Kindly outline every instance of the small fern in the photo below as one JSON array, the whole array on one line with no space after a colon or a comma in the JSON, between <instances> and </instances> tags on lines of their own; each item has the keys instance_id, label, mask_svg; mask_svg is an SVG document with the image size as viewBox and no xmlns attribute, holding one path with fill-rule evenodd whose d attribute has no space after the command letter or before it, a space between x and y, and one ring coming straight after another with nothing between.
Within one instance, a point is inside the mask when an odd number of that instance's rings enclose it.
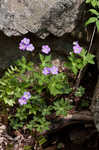
<instances>
[{"instance_id":1,"label":"small fern","mask_svg":"<svg viewBox=\"0 0 99 150\"><path fill-rule=\"evenodd\" d=\"M14 74L15 72L19 72L19 70L17 66L13 66L11 65L7 70L5 73L5 75L10 76Z\"/></svg>"}]
</instances>

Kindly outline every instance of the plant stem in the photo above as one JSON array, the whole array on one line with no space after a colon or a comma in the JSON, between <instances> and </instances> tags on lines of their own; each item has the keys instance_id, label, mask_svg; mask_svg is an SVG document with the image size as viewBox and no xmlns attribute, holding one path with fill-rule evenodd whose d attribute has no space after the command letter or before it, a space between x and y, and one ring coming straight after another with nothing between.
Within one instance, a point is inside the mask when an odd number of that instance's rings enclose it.
<instances>
[{"instance_id":1,"label":"plant stem","mask_svg":"<svg viewBox=\"0 0 99 150\"><path fill-rule=\"evenodd\" d=\"M79 86L81 78L81 75L83 71L83 69L80 69L80 70L77 77L75 87L76 90ZM88 52L90 52L93 42L93 41L95 35L96 29L96 25L94 25L93 33L92 34L89 47Z\"/></svg>"},{"instance_id":2,"label":"plant stem","mask_svg":"<svg viewBox=\"0 0 99 150\"><path fill-rule=\"evenodd\" d=\"M92 35L90 42L90 43L89 47L88 52L90 52L92 45L95 34L96 30L96 25L94 25L94 27Z\"/></svg>"},{"instance_id":3,"label":"plant stem","mask_svg":"<svg viewBox=\"0 0 99 150\"><path fill-rule=\"evenodd\" d=\"M75 91L79 86L81 78L81 76L83 69L80 69L79 73L78 73L75 86Z\"/></svg>"}]
</instances>

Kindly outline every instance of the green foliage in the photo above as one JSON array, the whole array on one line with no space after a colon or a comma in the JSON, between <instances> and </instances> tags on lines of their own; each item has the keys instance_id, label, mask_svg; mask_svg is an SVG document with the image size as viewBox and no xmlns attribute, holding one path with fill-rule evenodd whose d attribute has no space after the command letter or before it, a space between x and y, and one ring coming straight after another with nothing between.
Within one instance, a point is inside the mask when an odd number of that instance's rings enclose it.
<instances>
[{"instance_id":1,"label":"green foliage","mask_svg":"<svg viewBox=\"0 0 99 150\"><path fill-rule=\"evenodd\" d=\"M94 7L99 7L99 0L86 0L86 3L88 3L92 5Z\"/></svg>"},{"instance_id":2,"label":"green foliage","mask_svg":"<svg viewBox=\"0 0 99 150\"><path fill-rule=\"evenodd\" d=\"M41 68L48 67L50 67L51 55L45 57L44 55L40 54L41 66Z\"/></svg>"},{"instance_id":3,"label":"green foliage","mask_svg":"<svg viewBox=\"0 0 99 150\"><path fill-rule=\"evenodd\" d=\"M27 128L31 130L34 128L37 128L35 129L39 132L42 132L46 130L49 130L50 122L45 119L47 118L43 117L40 117L40 115L37 119L37 117L32 118L34 119L32 120L27 124Z\"/></svg>"},{"instance_id":4,"label":"green foliage","mask_svg":"<svg viewBox=\"0 0 99 150\"><path fill-rule=\"evenodd\" d=\"M88 24L95 23L97 28L98 33L99 31L99 0L86 0L86 3L90 3L91 4L93 8L91 9L89 9L89 12L93 15L86 21L85 25L87 26Z\"/></svg>"},{"instance_id":5,"label":"green foliage","mask_svg":"<svg viewBox=\"0 0 99 150\"><path fill-rule=\"evenodd\" d=\"M84 95L85 91L85 89L81 86L76 90L75 95L75 96L80 97L82 97Z\"/></svg>"},{"instance_id":6,"label":"green foliage","mask_svg":"<svg viewBox=\"0 0 99 150\"><path fill-rule=\"evenodd\" d=\"M10 125L15 129L21 128L25 127L31 131L33 130L33 128L38 132L42 132L50 129L51 121L48 116L52 115L53 111L56 115L57 116L61 115L66 116L73 106L70 104L69 99L66 99L62 98L64 94L68 96L72 91L72 86L71 88L68 82L68 77L65 72L59 72L59 71L55 74L51 73L45 74L42 72L45 67L49 68L53 66L51 62L51 57L50 55L48 56L40 54L40 59L41 63L39 64L37 69L35 66L31 61L27 62L26 58L23 55L22 59L18 60L15 64L14 66L10 66L3 77L0 80L0 101L1 101L13 110L14 111L9 112L9 117ZM83 69L88 63L93 64L94 64L93 57L95 56L89 53L84 49L80 52L80 54L75 54L71 52L69 57L68 58L69 61L65 65L72 70L72 72L76 75L80 69ZM24 92L28 92L31 93L31 97L28 100L26 104L20 105L18 100L23 96ZM82 96L85 90L81 87L79 87L75 94L75 96ZM40 144L41 143L42 143L46 140L41 138Z\"/></svg>"},{"instance_id":7,"label":"green foliage","mask_svg":"<svg viewBox=\"0 0 99 150\"><path fill-rule=\"evenodd\" d=\"M45 66L50 67L52 66L51 61L51 56L44 56L40 54L41 65L40 63L39 68L37 71L32 62L27 62L25 58L25 57L17 61L15 66L11 66L5 73L5 74L0 80L0 100L4 102L6 104L14 109L14 113L9 115L9 118L11 126L15 129L21 128L25 125L31 131L34 127L38 132L42 132L49 129L50 123L46 118L47 115L51 115L52 111L56 111L55 107L53 107L53 102L50 106L49 103L50 99L57 101L57 99L58 95L63 94L68 94L73 90L69 87L68 80L66 74L62 72L54 75L53 74L45 75L41 72ZM23 94L23 93L27 91L31 92L31 97L28 101L26 105L19 106L18 100Z\"/></svg>"},{"instance_id":8,"label":"green foliage","mask_svg":"<svg viewBox=\"0 0 99 150\"><path fill-rule=\"evenodd\" d=\"M78 55L73 53L74 52L70 52L70 56L68 58L68 62L65 63L65 66L70 69L71 69L74 74L77 75L77 74L79 70L84 68L88 63L90 64L94 64L94 57L96 57L92 54L86 52L88 51L83 48L82 50Z\"/></svg>"},{"instance_id":9,"label":"green foliage","mask_svg":"<svg viewBox=\"0 0 99 150\"><path fill-rule=\"evenodd\" d=\"M2 100L3 98L4 103L10 105L8 106L12 106L18 101L16 100L22 96L22 95L26 90L26 88L30 88L29 87L32 83L33 82L33 78L27 76L27 74L22 74L26 72L27 70L27 72L32 71L33 71L33 63L26 63L26 61L25 57L21 57L23 58L21 60L17 62L17 66L10 66L10 68L6 71L4 76L0 80L0 100Z\"/></svg>"},{"instance_id":10,"label":"green foliage","mask_svg":"<svg viewBox=\"0 0 99 150\"><path fill-rule=\"evenodd\" d=\"M39 145L42 145L43 144L47 141L45 137L41 135L37 138L37 139L39 143Z\"/></svg>"},{"instance_id":11,"label":"green foliage","mask_svg":"<svg viewBox=\"0 0 99 150\"><path fill-rule=\"evenodd\" d=\"M61 73L56 76L51 77L49 84L47 85L49 90L50 90L50 93L54 96L56 96L58 94L69 94L71 92L71 88L69 86L66 76L62 73ZM65 85L64 83L65 80Z\"/></svg>"},{"instance_id":12,"label":"green foliage","mask_svg":"<svg viewBox=\"0 0 99 150\"><path fill-rule=\"evenodd\" d=\"M72 105L70 105L70 103L68 99L64 100L63 98L55 102L54 103L53 108L55 109L57 117L59 115L61 115L65 116L69 113L67 112L72 109Z\"/></svg>"}]
</instances>

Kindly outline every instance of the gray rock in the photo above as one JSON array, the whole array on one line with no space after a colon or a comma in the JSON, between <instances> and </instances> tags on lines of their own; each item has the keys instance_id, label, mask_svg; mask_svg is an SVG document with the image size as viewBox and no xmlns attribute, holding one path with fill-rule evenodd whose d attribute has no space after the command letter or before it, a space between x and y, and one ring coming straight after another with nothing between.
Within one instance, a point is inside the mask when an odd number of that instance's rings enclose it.
<instances>
[{"instance_id":1,"label":"gray rock","mask_svg":"<svg viewBox=\"0 0 99 150\"><path fill-rule=\"evenodd\" d=\"M76 21L80 19L79 18L81 18L80 12L83 10L79 8L81 7L84 0L0 0L0 30L2 30L7 36L11 36L13 35L15 36L25 34L29 32L35 33L37 35L41 38L43 39L49 35L50 33L55 35L56 36L61 36L65 33L67 33L72 32L76 25ZM79 17L78 16L79 13Z\"/></svg>"},{"instance_id":2,"label":"gray rock","mask_svg":"<svg viewBox=\"0 0 99 150\"><path fill-rule=\"evenodd\" d=\"M26 37L31 38L31 42L36 46L36 48L40 50L43 44L47 44L51 47L52 51L56 51L56 53L60 53L64 55L67 52L71 49L72 45L72 40L69 40L71 42L68 42L68 39L66 36L61 36L65 33L69 33L75 28L76 24L76 20L81 20L80 18L82 18L80 12L84 10L80 8L84 0L32 0L0 0L0 29L6 36L4 36L1 31L0 34L0 69L3 68L3 69L13 62L13 60L15 60L25 53L24 52L20 52L18 48L18 45L20 41L23 37L19 35L24 35L24 33ZM28 32L30 35L30 31L41 38L36 38L35 36L27 35ZM45 38L50 34L56 35L48 37L50 38ZM56 36L60 37L62 38L60 38L54 37ZM47 40L43 40L41 39L46 39ZM79 13L79 17L78 16Z\"/></svg>"}]
</instances>

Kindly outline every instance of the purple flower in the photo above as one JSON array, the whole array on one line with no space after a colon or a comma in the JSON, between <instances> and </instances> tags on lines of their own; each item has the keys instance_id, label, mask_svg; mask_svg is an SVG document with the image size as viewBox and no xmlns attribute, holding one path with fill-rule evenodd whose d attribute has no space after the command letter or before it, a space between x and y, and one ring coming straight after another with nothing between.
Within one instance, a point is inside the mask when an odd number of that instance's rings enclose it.
<instances>
[{"instance_id":1,"label":"purple flower","mask_svg":"<svg viewBox=\"0 0 99 150\"><path fill-rule=\"evenodd\" d=\"M18 101L20 105L22 105L27 104L27 100L23 95Z\"/></svg>"},{"instance_id":2,"label":"purple flower","mask_svg":"<svg viewBox=\"0 0 99 150\"><path fill-rule=\"evenodd\" d=\"M33 44L30 43L30 39L26 38L25 38L22 40L21 41L19 45L19 49L25 51L23 50L31 51L31 52L35 49L33 45Z\"/></svg>"},{"instance_id":3,"label":"purple flower","mask_svg":"<svg viewBox=\"0 0 99 150\"><path fill-rule=\"evenodd\" d=\"M47 45L43 45L41 51L46 54L48 54L51 50L49 46Z\"/></svg>"},{"instance_id":4,"label":"purple flower","mask_svg":"<svg viewBox=\"0 0 99 150\"><path fill-rule=\"evenodd\" d=\"M48 75L50 72L50 68L46 67L45 66L42 72L44 75Z\"/></svg>"},{"instance_id":5,"label":"purple flower","mask_svg":"<svg viewBox=\"0 0 99 150\"><path fill-rule=\"evenodd\" d=\"M32 98L31 97L31 96L30 92L24 92L24 94L18 101L20 105L28 104L27 103L28 99Z\"/></svg>"},{"instance_id":6,"label":"purple flower","mask_svg":"<svg viewBox=\"0 0 99 150\"><path fill-rule=\"evenodd\" d=\"M25 45L22 43L19 44L19 49L24 51L26 49L26 45Z\"/></svg>"},{"instance_id":7,"label":"purple flower","mask_svg":"<svg viewBox=\"0 0 99 150\"><path fill-rule=\"evenodd\" d=\"M31 98L31 96L30 92L24 92L24 95L23 95L27 100Z\"/></svg>"},{"instance_id":8,"label":"purple flower","mask_svg":"<svg viewBox=\"0 0 99 150\"><path fill-rule=\"evenodd\" d=\"M53 74L58 74L58 67L54 66L53 65L50 69L50 72Z\"/></svg>"},{"instance_id":9,"label":"purple flower","mask_svg":"<svg viewBox=\"0 0 99 150\"><path fill-rule=\"evenodd\" d=\"M73 50L75 54L79 54L82 50L82 47L80 47L77 41L72 43L74 44L73 49Z\"/></svg>"},{"instance_id":10,"label":"purple flower","mask_svg":"<svg viewBox=\"0 0 99 150\"><path fill-rule=\"evenodd\" d=\"M21 39L21 43L22 43L26 45L30 44L30 39L26 38L25 37L22 41Z\"/></svg>"},{"instance_id":11,"label":"purple flower","mask_svg":"<svg viewBox=\"0 0 99 150\"><path fill-rule=\"evenodd\" d=\"M33 45L34 44L30 44L26 46L26 50L28 51L32 51L31 52L35 49Z\"/></svg>"}]
</instances>

